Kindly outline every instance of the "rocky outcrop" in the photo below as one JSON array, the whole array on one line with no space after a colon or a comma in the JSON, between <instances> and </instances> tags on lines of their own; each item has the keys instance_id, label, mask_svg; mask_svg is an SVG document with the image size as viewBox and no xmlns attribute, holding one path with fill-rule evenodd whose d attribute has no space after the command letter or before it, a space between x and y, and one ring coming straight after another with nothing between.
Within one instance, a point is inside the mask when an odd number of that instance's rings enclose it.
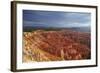
<instances>
[{"instance_id":1,"label":"rocky outcrop","mask_svg":"<svg viewBox=\"0 0 100 73\"><path fill-rule=\"evenodd\" d=\"M90 50L91 50L90 47L90 34L88 33L77 32L69 30L52 31L50 31L36 30L38 31L28 32L24 32L24 49L23 47L24 60L22 61L27 61L25 60L30 59L30 61L50 61L65 60L74 60L89 59L91 55Z\"/></svg>"}]
</instances>

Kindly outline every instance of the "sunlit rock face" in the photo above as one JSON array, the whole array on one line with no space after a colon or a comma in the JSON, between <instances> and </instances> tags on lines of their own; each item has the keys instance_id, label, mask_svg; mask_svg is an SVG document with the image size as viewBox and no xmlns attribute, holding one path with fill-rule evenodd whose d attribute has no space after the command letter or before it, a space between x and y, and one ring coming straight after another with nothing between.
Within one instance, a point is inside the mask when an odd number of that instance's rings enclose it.
<instances>
[{"instance_id":1,"label":"sunlit rock face","mask_svg":"<svg viewBox=\"0 0 100 73\"><path fill-rule=\"evenodd\" d=\"M90 38L91 40L90 35L90 33L79 32L68 30L51 31L40 30L35 30L37 31L29 32L24 32L23 37L23 62L28 62L33 61L31 62L38 61L36 62L45 61L55 61L70 60L77 60L90 59L91 54L90 50L91 52L90 45L91 47L90 42L91 44Z\"/></svg>"}]
</instances>

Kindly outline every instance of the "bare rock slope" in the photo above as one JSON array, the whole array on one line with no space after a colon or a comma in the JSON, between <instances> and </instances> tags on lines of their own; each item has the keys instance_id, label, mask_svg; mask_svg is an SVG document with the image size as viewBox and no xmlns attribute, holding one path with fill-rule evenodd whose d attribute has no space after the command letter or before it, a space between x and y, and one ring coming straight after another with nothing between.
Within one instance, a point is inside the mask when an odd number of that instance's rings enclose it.
<instances>
[{"instance_id":1,"label":"bare rock slope","mask_svg":"<svg viewBox=\"0 0 100 73\"><path fill-rule=\"evenodd\" d=\"M90 51L91 50L90 47L90 35L89 33L85 33L73 31L67 30L54 31L50 31L36 30L38 31L28 32L24 32L23 39L24 43L23 52L23 62L36 61L54 61L69 60L74 60L89 59L91 54Z\"/></svg>"}]
</instances>

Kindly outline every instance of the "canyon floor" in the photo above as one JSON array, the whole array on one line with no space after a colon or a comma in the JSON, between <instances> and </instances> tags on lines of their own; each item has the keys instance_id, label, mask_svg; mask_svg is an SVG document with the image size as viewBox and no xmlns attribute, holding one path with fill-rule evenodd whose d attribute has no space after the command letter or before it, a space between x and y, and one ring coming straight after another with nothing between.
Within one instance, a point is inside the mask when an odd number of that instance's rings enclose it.
<instances>
[{"instance_id":1,"label":"canyon floor","mask_svg":"<svg viewBox=\"0 0 100 73\"><path fill-rule=\"evenodd\" d=\"M52 61L72 60L77 60L90 59L91 57L91 43L90 45L91 41L91 34L89 33L75 31L69 30L62 30L54 31L54 30L52 31L48 30L50 31L40 30L34 30L36 31L28 32L24 32L23 35L23 62L37 62Z\"/></svg>"}]
</instances>

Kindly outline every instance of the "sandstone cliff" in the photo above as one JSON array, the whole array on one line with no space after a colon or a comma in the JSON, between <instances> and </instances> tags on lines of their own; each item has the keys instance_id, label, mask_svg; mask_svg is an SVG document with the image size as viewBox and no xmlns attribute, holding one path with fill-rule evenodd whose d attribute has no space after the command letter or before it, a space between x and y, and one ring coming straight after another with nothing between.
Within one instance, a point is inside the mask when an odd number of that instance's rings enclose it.
<instances>
[{"instance_id":1,"label":"sandstone cliff","mask_svg":"<svg viewBox=\"0 0 100 73\"><path fill-rule=\"evenodd\" d=\"M91 44L90 46L91 40L90 42L91 37L90 39L90 34L88 33L79 32L68 30L53 31L49 31L37 30L38 31L28 32L24 32L23 39L23 62L36 61L54 61L69 60L74 60L89 59L91 55L90 51L91 49L90 50L91 46L90 48Z\"/></svg>"}]
</instances>

